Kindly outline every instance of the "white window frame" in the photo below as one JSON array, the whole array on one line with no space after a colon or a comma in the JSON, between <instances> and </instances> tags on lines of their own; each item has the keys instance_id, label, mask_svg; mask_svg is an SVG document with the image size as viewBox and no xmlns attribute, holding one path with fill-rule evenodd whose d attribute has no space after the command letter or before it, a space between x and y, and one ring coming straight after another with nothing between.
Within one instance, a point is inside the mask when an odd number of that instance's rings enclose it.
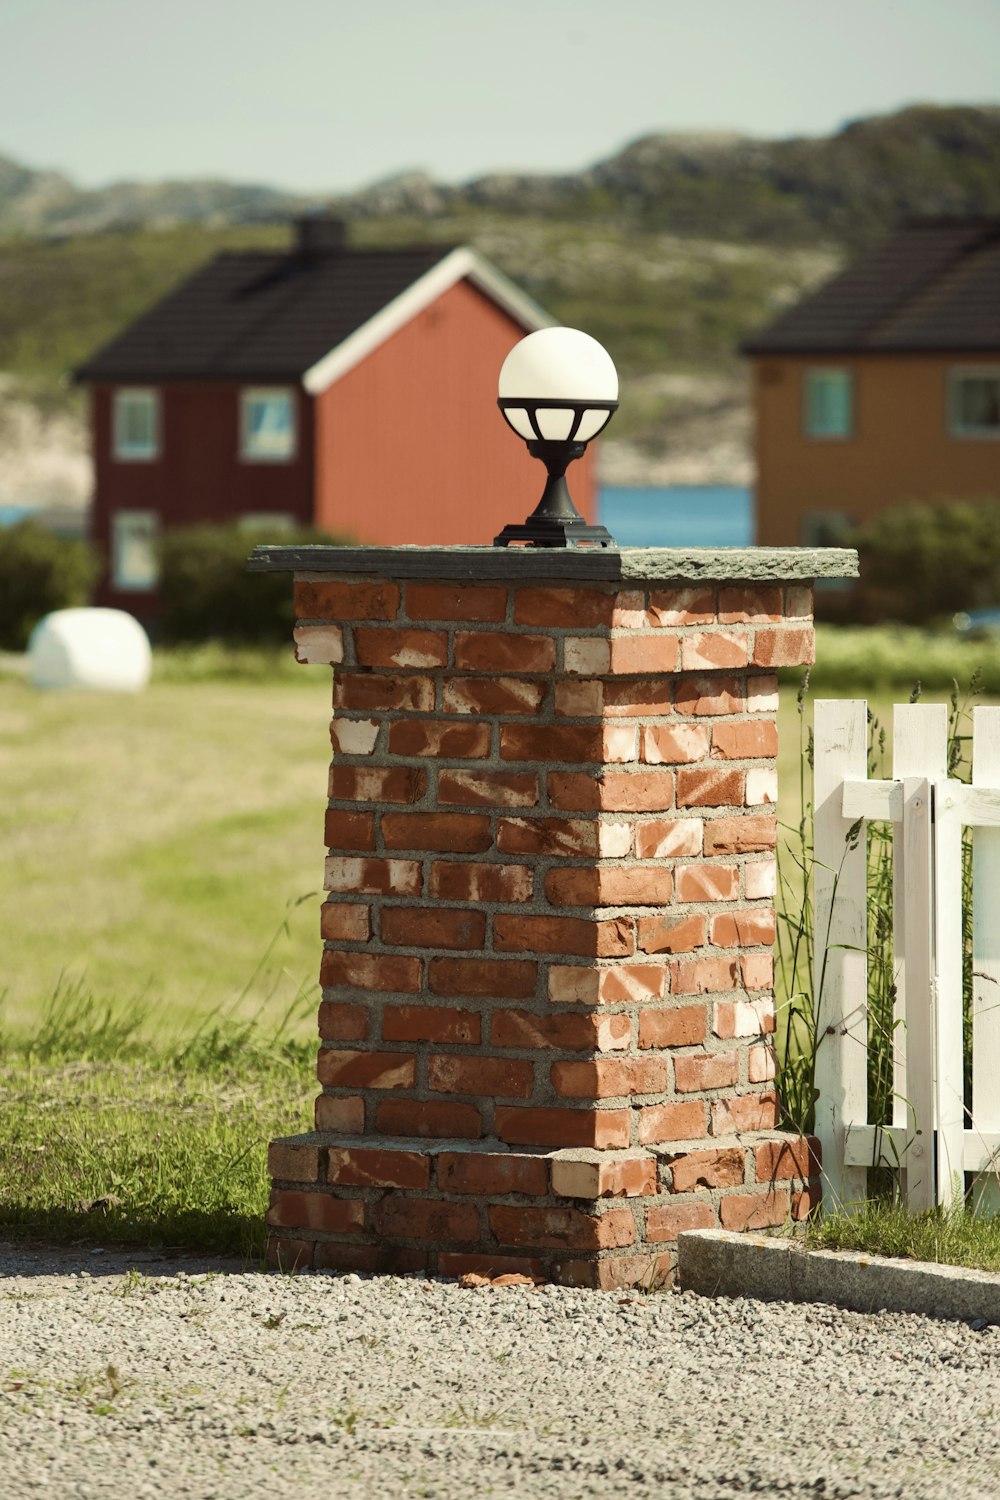
<instances>
[{"instance_id":1,"label":"white window frame","mask_svg":"<svg viewBox=\"0 0 1000 1500\"><path fill-rule=\"evenodd\" d=\"M136 520L151 524L154 543L159 534L160 520L158 512L150 510L119 509L112 514L111 549L111 576L114 589L121 592L146 593L156 589L159 582L159 565L155 558L151 575L137 579L123 572L124 533L127 529L128 524Z\"/></svg>"},{"instance_id":2,"label":"white window frame","mask_svg":"<svg viewBox=\"0 0 1000 1500\"><path fill-rule=\"evenodd\" d=\"M947 374L947 427L950 436L962 440L1000 441L1000 425L984 427L964 426L960 421L958 407L958 385L964 378L995 379L1000 383L1000 365L970 364L949 367Z\"/></svg>"},{"instance_id":3,"label":"white window frame","mask_svg":"<svg viewBox=\"0 0 1000 1500\"><path fill-rule=\"evenodd\" d=\"M283 464L294 462L298 453L298 418L295 388L290 386L248 387L240 391L240 425L239 456L241 461L246 463ZM256 453L249 450L251 435L249 416L251 403L255 401L273 399L278 397L289 401L291 419L291 443L288 453L278 454Z\"/></svg>"},{"instance_id":4,"label":"white window frame","mask_svg":"<svg viewBox=\"0 0 1000 1500\"><path fill-rule=\"evenodd\" d=\"M112 419L113 433L112 448L114 460L121 462L155 462L161 455L161 410L160 393L156 388L142 387L123 387L114 390ZM128 443L125 433L124 406L138 399L148 404L152 414L152 437L150 446L135 446Z\"/></svg>"},{"instance_id":5,"label":"white window frame","mask_svg":"<svg viewBox=\"0 0 1000 1500\"><path fill-rule=\"evenodd\" d=\"M834 443L849 441L855 436L856 424L856 382L854 373L849 367L842 365L815 365L808 368L803 372L801 397L802 401L802 433L809 441ZM849 405L847 430L841 433L817 433L810 431L809 423L810 413L810 382L813 377L833 374L846 376Z\"/></svg>"}]
</instances>

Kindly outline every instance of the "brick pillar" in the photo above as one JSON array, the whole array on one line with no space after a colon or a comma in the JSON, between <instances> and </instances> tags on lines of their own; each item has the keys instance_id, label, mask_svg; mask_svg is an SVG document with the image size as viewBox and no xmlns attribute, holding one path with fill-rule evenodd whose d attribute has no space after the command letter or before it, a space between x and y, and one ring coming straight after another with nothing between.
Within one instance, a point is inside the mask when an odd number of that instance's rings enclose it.
<instances>
[{"instance_id":1,"label":"brick pillar","mask_svg":"<svg viewBox=\"0 0 1000 1500\"><path fill-rule=\"evenodd\" d=\"M297 657L334 666L333 760L329 792L316 1133L272 1143L271 1259L336 1268L525 1271L605 1288L667 1278L682 1228L775 1226L803 1216L819 1189L807 1143L776 1130L773 973L778 667L813 661L812 577L846 554L756 550L709 557L665 552L548 554L417 548L391 551L268 549L267 567L311 565L296 574Z\"/></svg>"}]
</instances>

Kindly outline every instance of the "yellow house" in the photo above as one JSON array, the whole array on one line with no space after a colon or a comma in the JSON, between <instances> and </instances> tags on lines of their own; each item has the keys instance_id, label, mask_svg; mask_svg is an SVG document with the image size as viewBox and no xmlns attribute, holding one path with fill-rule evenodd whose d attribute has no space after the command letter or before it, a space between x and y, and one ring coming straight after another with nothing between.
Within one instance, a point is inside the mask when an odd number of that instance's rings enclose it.
<instances>
[{"instance_id":1,"label":"yellow house","mask_svg":"<svg viewBox=\"0 0 1000 1500\"><path fill-rule=\"evenodd\" d=\"M756 541L764 545L813 544L835 540L847 524L861 523L894 504L916 500L1000 498L1000 218L940 219L911 221L741 347L752 366L756 430Z\"/></svg>"}]
</instances>

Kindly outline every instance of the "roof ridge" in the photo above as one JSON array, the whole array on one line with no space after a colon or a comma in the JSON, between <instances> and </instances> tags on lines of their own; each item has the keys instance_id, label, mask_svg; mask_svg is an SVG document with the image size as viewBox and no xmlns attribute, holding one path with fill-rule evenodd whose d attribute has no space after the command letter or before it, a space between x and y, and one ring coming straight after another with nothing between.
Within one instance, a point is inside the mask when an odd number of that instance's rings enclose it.
<instances>
[{"instance_id":1,"label":"roof ridge","mask_svg":"<svg viewBox=\"0 0 1000 1500\"><path fill-rule=\"evenodd\" d=\"M920 279L900 290L890 303L882 308L867 322L861 324L857 331L857 337L862 340L870 338L880 326L896 317L901 307L921 297L931 284L948 275L966 256L976 253L981 248L983 237L987 240L994 237L989 233L968 244L954 247L944 261L927 270ZM900 233L911 232L916 225L897 227L893 239ZM1000 219L994 221L995 230L1000 233ZM946 227L942 225L926 227Z\"/></svg>"}]
</instances>

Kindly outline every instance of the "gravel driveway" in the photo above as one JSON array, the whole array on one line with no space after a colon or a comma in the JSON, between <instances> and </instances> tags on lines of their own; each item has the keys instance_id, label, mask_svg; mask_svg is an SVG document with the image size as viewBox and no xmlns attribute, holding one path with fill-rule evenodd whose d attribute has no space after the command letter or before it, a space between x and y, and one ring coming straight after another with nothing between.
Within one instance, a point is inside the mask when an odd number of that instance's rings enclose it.
<instances>
[{"instance_id":1,"label":"gravel driveway","mask_svg":"<svg viewBox=\"0 0 1000 1500\"><path fill-rule=\"evenodd\" d=\"M78 1253L34 1254L0 1246L0 1494L7 1500L25 1497L189 1497L206 1500L253 1500L257 1497L520 1497L726 1500L744 1494L937 1500L1000 1495L1000 1332L902 1315L860 1315L823 1307L702 1299L690 1294L609 1294L554 1287L467 1290L418 1278L249 1274L233 1263Z\"/></svg>"}]
</instances>

